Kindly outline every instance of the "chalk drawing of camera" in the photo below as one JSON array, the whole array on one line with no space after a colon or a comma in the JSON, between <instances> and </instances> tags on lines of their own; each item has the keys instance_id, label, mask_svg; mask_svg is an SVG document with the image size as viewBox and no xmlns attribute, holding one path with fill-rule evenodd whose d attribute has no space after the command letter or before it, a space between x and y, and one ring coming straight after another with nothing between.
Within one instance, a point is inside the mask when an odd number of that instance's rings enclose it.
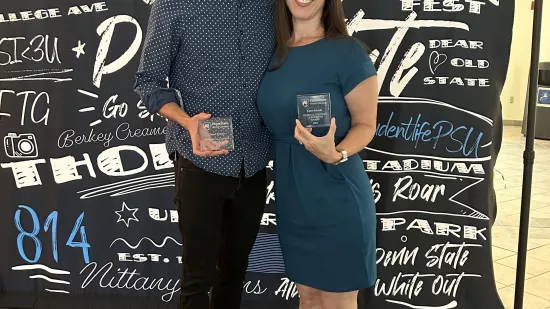
<instances>
[{"instance_id":1,"label":"chalk drawing of camera","mask_svg":"<svg viewBox=\"0 0 550 309\"><path fill-rule=\"evenodd\" d=\"M20 134L12 133L8 133L8 135L4 137L4 146L6 155L11 158L36 158L38 155L38 148L36 140L35 135L31 133L24 133Z\"/></svg>"}]
</instances>

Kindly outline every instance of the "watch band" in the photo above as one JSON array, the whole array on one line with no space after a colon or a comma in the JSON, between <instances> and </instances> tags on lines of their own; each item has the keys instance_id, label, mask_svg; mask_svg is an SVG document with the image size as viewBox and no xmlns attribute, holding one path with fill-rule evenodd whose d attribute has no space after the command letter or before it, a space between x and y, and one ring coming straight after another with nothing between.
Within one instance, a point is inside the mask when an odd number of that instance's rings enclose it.
<instances>
[{"instance_id":1,"label":"watch band","mask_svg":"<svg viewBox=\"0 0 550 309\"><path fill-rule=\"evenodd\" d=\"M336 148L337 151L342 154L342 159L334 163L334 165L338 165L342 163L347 161L348 159L348 154L346 150L338 148Z\"/></svg>"}]
</instances>

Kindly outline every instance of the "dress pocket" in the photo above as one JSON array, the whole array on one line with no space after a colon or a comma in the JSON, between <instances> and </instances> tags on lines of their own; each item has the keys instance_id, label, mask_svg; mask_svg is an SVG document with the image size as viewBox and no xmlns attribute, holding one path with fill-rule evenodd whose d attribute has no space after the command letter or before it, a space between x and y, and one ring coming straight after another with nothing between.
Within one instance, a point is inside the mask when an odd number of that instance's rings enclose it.
<instances>
[{"instance_id":1,"label":"dress pocket","mask_svg":"<svg viewBox=\"0 0 550 309\"><path fill-rule=\"evenodd\" d=\"M326 163L320 160L318 160L319 164L318 164L320 168L323 175L331 182L341 183L345 183L346 181L345 177L344 176L341 172L338 166L331 164Z\"/></svg>"}]
</instances>

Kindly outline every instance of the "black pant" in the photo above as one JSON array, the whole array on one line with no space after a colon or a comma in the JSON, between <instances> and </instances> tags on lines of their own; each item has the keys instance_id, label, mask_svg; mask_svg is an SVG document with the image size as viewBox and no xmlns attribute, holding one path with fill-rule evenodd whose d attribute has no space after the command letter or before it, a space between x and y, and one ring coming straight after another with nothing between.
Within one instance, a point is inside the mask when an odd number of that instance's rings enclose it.
<instances>
[{"instance_id":1,"label":"black pant","mask_svg":"<svg viewBox=\"0 0 550 309\"><path fill-rule=\"evenodd\" d=\"M249 178L245 178L243 170L238 178L222 176L204 171L182 157L178 157L176 167L176 200L179 209L180 227L183 237L183 276L181 290L181 309L239 309L241 300L243 285L248 265L248 257L254 244L259 228L265 205L266 191L266 169ZM211 289L210 301L208 294Z\"/></svg>"}]
</instances>

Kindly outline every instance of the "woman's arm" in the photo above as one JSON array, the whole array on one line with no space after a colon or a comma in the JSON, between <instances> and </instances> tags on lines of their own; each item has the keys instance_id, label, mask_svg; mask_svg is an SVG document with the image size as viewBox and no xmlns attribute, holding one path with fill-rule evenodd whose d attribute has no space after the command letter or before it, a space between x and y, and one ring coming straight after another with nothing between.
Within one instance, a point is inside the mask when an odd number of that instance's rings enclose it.
<instances>
[{"instance_id":1,"label":"woman's arm","mask_svg":"<svg viewBox=\"0 0 550 309\"><path fill-rule=\"evenodd\" d=\"M374 136L377 123L376 122L378 98L378 82L374 65L362 45L354 39L350 39L349 45L343 45L342 62L338 73L342 92L351 117L351 127L342 141L335 147L335 140L336 124L333 117L329 131L324 137L317 137L312 135L309 129L304 128L298 120L296 121L295 138L309 151L326 163L336 163L340 161L343 155L337 149L346 151L349 157L359 152L370 143Z\"/></svg>"},{"instance_id":2,"label":"woman's arm","mask_svg":"<svg viewBox=\"0 0 550 309\"><path fill-rule=\"evenodd\" d=\"M347 152L349 156L359 152L367 146L373 139L377 123L376 121L378 98L378 83L376 74L362 81L344 97L351 117L351 127L346 136L336 147Z\"/></svg>"}]
</instances>

